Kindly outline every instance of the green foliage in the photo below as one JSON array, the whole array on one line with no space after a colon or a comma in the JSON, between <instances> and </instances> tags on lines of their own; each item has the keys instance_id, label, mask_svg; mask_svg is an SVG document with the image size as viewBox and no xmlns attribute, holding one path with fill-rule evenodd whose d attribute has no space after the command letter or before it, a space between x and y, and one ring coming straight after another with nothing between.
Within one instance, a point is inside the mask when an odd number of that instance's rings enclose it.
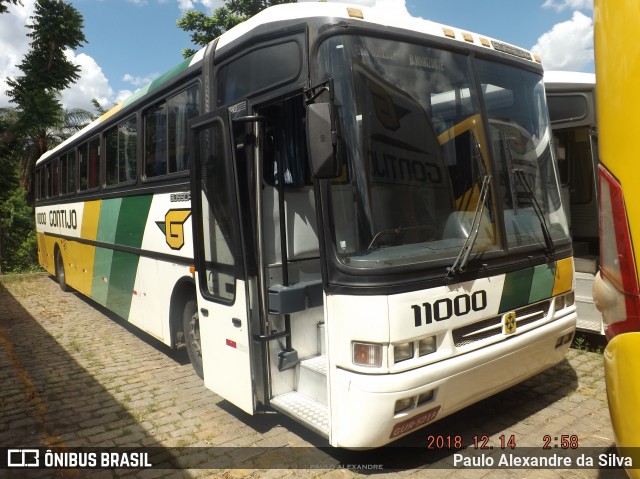
<instances>
[{"instance_id":1,"label":"green foliage","mask_svg":"<svg viewBox=\"0 0 640 479\"><path fill-rule=\"evenodd\" d=\"M0 0L0 14L2 13L6 13L8 10L8 4L18 5L22 5L21 1L19 0Z\"/></svg>"},{"instance_id":2,"label":"green foliage","mask_svg":"<svg viewBox=\"0 0 640 479\"><path fill-rule=\"evenodd\" d=\"M20 172L22 185L27 191L28 202L32 202L33 180L33 171L36 159L49 149L48 129L52 126L59 124L64 115L59 99L60 92L78 79L80 68L67 59L65 50L79 48L86 40L83 31L83 17L73 6L60 0L37 0L32 24L26 26L32 31L27 35L31 38L30 49L18 66L24 75L19 77L6 79L9 89L7 93L13 103L17 104L18 117L12 130L19 133L18 143L24 145L24 150L20 155Z\"/></svg>"},{"instance_id":3,"label":"green foliage","mask_svg":"<svg viewBox=\"0 0 640 479\"><path fill-rule=\"evenodd\" d=\"M269 6L287 3L296 3L296 0L226 0L225 5L216 9L212 15L208 16L201 12L193 10L186 12L177 22L177 26L181 29L187 32L191 32L191 39L194 44L203 47L216 38L231 28L258 13ZM185 49L181 52L186 59L197 52L193 49Z\"/></svg>"},{"instance_id":4,"label":"green foliage","mask_svg":"<svg viewBox=\"0 0 640 479\"><path fill-rule=\"evenodd\" d=\"M11 251L11 254L4 254L0 263L0 268L3 273L12 272L28 272L38 270L36 234L34 228L34 216L33 208L28 205L26 199L26 192L21 188L15 188L7 200L0 204L0 233L3 249Z\"/></svg>"},{"instance_id":5,"label":"green foliage","mask_svg":"<svg viewBox=\"0 0 640 479\"><path fill-rule=\"evenodd\" d=\"M26 191L20 187L18 179L17 168L6 160L0 160L0 273L33 271L38 269L37 254L37 244L34 226L34 209L28 205Z\"/></svg>"}]
</instances>

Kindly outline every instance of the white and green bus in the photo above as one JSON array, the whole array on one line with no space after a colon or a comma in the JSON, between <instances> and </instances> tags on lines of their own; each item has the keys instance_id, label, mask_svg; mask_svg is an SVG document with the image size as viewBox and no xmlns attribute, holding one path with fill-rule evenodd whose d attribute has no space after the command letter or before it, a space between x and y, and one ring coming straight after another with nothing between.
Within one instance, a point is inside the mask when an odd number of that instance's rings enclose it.
<instances>
[{"instance_id":1,"label":"white and green bus","mask_svg":"<svg viewBox=\"0 0 640 479\"><path fill-rule=\"evenodd\" d=\"M331 445L352 448L381 446L561 362L573 336L576 322L572 247L558 179L539 58L520 48L483 36L407 16L395 17L370 9L320 2L274 6L227 32L197 54L41 158L37 163L38 195L36 214L41 265L60 280L172 347L186 345L194 367L208 388L250 414L274 410L289 415L327 438Z\"/></svg>"},{"instance_id":2,"label":"white and green bus","mask_svg":"<svg viewBox=\"0 0 640 479\"><path fill-rule=\"evenodd\" d=\"M598 139L595 94L595 74L591 73L562 71L546 71L544 77L548 107L555 145L562 192L573 242L575 270L575 297L577 309L577 329L604 334L604 329L601 314L594 305L592 292L595 276L599 269L599 219L597 197Z\"/></svg>"}]
</instances>

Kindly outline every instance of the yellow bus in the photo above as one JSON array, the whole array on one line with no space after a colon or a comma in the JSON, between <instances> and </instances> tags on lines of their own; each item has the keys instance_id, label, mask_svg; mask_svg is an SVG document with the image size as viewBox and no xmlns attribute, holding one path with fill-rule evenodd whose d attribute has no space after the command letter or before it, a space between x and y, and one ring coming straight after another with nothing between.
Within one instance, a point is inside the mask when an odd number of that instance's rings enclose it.
<instances>
[{"instance_id":1,"label":"yellow bus","mask_svg":"<svg viewBox=\"0 0 640 479\"><path fill-rule=\"evenodd\" d=\"M271 7L222 35L199 53L38 161L38 241L42 265L59 279L169 345L185 345L203 384L249 414L279 410L320 434L333 446L357 448L383 445L561 362L574 334L576 322L572 246L558 180L540 59L523 49L485 36L426 21L338 3L307 2Z\"/></svg>"},{"instance_id":2,"label":"yellow bus","mask_svg":"<svg viewBox=\"0 0 640 479\"><path fill-rule=\"evenodd\" d=\"M594 301L602 313L608 344L605 350L605 373L610 413L618 447L640 446L640 321L640 296L637 265L640 258L638 243L640 236L640 189L637 182L640 177L635 120L640 107L640 91L636 83L640 77L640 45L635 39L640 22L640 4L635 0L596 0L594 12L598 115L599 121L599 148L601 165L599 169L600 233L601 242L600 271L594 284ZM636 470L628 472L640 477Z\"/></svg>"}]
</instances>

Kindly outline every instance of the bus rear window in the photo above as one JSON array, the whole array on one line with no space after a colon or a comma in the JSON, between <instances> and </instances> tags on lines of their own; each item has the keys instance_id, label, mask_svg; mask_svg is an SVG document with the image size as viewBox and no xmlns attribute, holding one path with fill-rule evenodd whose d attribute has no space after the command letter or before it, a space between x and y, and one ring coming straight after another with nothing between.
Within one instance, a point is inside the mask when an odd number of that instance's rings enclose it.
<instances>
[{"instance_id":1,"label":"bus rear window","mask_svg":"<svg viewBox=\"0 0 640 479\"><path fill-rule=\"evenodd\" d=\"M583 95L577 94L573 94L571 95L548 95L547 100L550 119L552 124L557 123L575 121L581 120L587 117L588 111L587 99Z\"/></svg>"}]
</instances>

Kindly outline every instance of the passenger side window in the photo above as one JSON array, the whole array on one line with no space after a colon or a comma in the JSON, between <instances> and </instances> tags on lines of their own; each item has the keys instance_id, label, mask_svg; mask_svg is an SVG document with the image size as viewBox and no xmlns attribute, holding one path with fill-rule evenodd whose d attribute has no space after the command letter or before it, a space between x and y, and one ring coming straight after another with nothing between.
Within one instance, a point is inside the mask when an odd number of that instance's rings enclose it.
<instances>
[{"instance_id":1,"label":"passenger side window","mask_svg":"<svg viewBox=\"0 0 640 479\"><path fill-rule=\"evenodd\" d=\"M189 88L150 108L144 114L145 136L145 176L150 178L189 170L190 160L188 149L188 139L187 122L199 114L199 92L198 85L194 84Z\"/></svg>"},{"instance_id":2,"label":"passenger side window","mask_svg":"<svg viewBox=\"0 0 640 479\"><path fill-rule=\"evenodd\" d=\"M137 126L135 117L132 117L127 120L119 124L108 131L105 136L106 144L106 185L116 185L120 183L135 181L137 174Z\"/></svg>"}]
</instances>

